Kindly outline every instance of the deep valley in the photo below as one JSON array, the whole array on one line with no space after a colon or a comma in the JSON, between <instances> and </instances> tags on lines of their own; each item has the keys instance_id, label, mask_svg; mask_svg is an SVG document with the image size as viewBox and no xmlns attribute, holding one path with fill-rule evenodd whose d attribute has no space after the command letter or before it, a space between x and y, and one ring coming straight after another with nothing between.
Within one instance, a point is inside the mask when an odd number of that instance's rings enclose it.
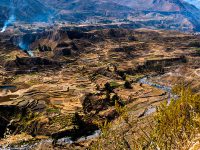
<instances>
[{"instance_id":1,"label":"deep valley","mask_svg":"<svg viewBox=\"0 0 200 150\"><path fill-rule=\"evenodd\" d=\"M189 86L194 91L198 93L200 89L199 80L200 73L199 64L200 61L199 44L200 36L172 31L144 29L126 29L118 28L114 29L106 28L94 29L89 26L81 27L77 26L72 28L68 27L64 27L28 33L27 32L14 33L11 31L0 34L0 126L0 148L19 148L40 150L49 149L91 149L100 141L105 149L113 149L112 143L106 143L106 138L100 138L103 131L102 125L106 122L112 123L110 130L115 130L117 134L122 135L126 132L126 136L120 136L122 144L126 149L130 148L134 149L135 144L132 138L133 132L136 138L139 134L140 127L149 125L153 116L158 106L163 102L168 101L177 96L172 94L172 90L175 86L180 85ZM130 115L126 122L121 121L121 108L126 108L126 112Z\"/></svg>"}]
</instances>

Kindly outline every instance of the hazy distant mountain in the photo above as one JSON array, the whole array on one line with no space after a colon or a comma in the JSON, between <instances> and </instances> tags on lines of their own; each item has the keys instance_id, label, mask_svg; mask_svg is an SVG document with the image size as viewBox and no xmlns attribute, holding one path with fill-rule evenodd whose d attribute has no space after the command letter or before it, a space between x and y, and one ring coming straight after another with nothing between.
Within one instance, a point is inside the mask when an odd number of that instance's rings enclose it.
<instances>
[{"instance_id":1,"label":"hazy distant mountain","mask_svg":"<svg viewBox=\"0 0 200 150\"><path fill-rule=\"evenodd\" d=\"M21 21L29 22L38 21L48 21L49 13L50 15L51 10L45 6L37 0L1 0L0 3L0 14L1 18L3 16L9 18L10 15L14 15L16 19L16 20Z\"/></svg>"},{"instance_id":2,"label":"hazy distant mountain","mask_svg":"<svg viewBox=\"0 0 200 150\"><path fill-rule=\"evenodd\" d=\"M127 6L133 8L137 10L144 10L161 11L178 11L180 9L179 2L178 0L172 0L174 1L170 0L111 0L119 4Z\"/></svg>"},{"instance_id":3,"label":"hazy distant mountain","mask_svg":"<svg viewBox=\"0 0 200 150\"><path fill-rule=\"evenodd\" d=\"M200 9L200 0L184 0L187 2L194 5L198 8Z\"/></svg>"},{"instance_id":4,"label":"hazy distant mountain","mask_svg":"<svg viewBox=\"0 0 200 150\"><path fill-rule=\"evenodd\" d=\"M183 0L112 0L112 1L117 3L134 9L140 11L144 11L149 12L148 15L154 12L154 16L156 11L157 15L156 16L161 16L164 18L169 20L171 17L172 23L174 18L174 23L179 21L179 25L185 28L194 28L195 30L199 30L200 22L200 10L193 5L192 5L188 3ZM146 16L141 16L139 17L143 18ZM162 15L165 14L165 17ZM157 21L156 17L154 17L156 19ZM152 15L151 18L152 20Z\"/></svg>"},{"instance_id":5,"label":"hazy distant mountain","mask_svg":"<svg viewBox=\"0 0 200 150\"><path fill-rule=\"evenodd\" d=\"M182 0L11 0L16 2L15 6L16 8L15 13L17 20L22 21L30 22L35 21L47 21L51 20L56 21L64 21L76 23L81 23L85 22L90 23L101 23L122 22L137 23L144 27L150 27L164 29L171 29L188 31L189 30L200 30L200 10L194 6ZM10 8L9 1L5 0L0 0L0 17L5 19L9 15L8 11Z\"/></svg>"},{"instance_id":6,"label":"hazy distant mountain","mask_svg":"<svg viewBox=\"0 0 200 150\"><path fill-rule=\"evenodd\" d=\"M127 20L132 22L139 21L147 27L151 27L167 29L190 30L199 30L200 20L200 10L194 6L182 0L53 0L55 1L49 0L40 0L41 3L54 10L55 14L53 15L54 20L58 20L72 22L111 22L115 21L120 20L120 21Z\"/></svg>"},{"instance_id":7,"label":"hazy distant mountain","mask_svg":"<svg viewBox=\"0 0 200 150\"><path fill-rule=\"evenodd\" d=\"M132 12L132 9L126 6L123 6L116 3L114 3L109 0L105 1L99 0L53 0L55 1L49 0L40 0L42 4L42 2L47 6L55 10L54 19L55 20L59 19L60 20L72 22L84 22L84 21L93 19L98 18L100 21L101 19L103 20L110 17L119 18L127 18L127 15Z\"/></svg>"},{"instance_id":8,"label":"hazy distant mountain","mask_svg":"<svg viewBox=\"0 0 200 150\"><path fill-rule=\"evenodd\" d=\"M133 8L139 10L154 11L158 11L173 12L177 12L181 11L186 10L189 5L182 0L110 0L112 1L125 6Z\"/></svg>"}]
</instances>

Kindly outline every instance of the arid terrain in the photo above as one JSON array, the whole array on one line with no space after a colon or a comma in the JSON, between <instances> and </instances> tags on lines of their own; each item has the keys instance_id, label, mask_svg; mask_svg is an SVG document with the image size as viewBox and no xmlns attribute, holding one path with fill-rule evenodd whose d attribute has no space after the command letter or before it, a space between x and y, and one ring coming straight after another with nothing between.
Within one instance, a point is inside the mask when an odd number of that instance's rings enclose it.
<instances>
[{"instance_id":1,"label":"arid terrain","mask_svg":"<svg viewBox=\"0 0 200 150\"><path fill-rule=\"evenodd\" d=\"M61 28L42 32L18 34L13 34L12 32L0 33L0 125L0 148L17 148L41 150L58 149L91 149L100 140L105 149L118 149L113 147L111 143L106 142L112 139L104 139L100 138L102 130L101 125L108 121L110 125L110 130L115 130L118 135L124 134L127 136L119 136L127 149L134 147L133 135L138 136L142 127L151 124L151 119L157 107L164 101L168 101L174 97L171 91L173 87L179 84L183 84L189 86L198 93L200 89L199 77L200 73L199 65L200 61L200 38L198 35L186 34L174 31L169 31L142 29L123 29L79 30ZM120 107L127 107L128 120L126 122L120 121Z\"/></svg>"}]
</instances>

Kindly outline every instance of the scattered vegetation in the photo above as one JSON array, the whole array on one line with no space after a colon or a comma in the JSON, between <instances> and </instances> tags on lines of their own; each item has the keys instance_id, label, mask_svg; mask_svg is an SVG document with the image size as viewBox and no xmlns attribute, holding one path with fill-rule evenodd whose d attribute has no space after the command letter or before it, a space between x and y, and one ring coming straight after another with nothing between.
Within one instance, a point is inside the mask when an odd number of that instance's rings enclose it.
<instances>
[{"instance_id":1,"label":"scattered vegetation","mask_svg":"<svg viewBox=\"0 0 200 150\"><path fill-rule=\"evenodd\" d=\"M200 48L200 42L196 41L192 42L190 42L188 46L193 47L195 47Z\"/></svg>"},{"instance_id":2,"label":"scattered vegetation","mask_svg":"<svg viewBox=\"0 0 200 150\"><path fill-rule=\"evenodd\" d=\"M129 75L127 73L125 80L129 81L130 82L137 81L137 80L142 78L146 75L141 74Z\"/></svg>"},{"instance_id":3,"label":"scattered vegetation","mask_svg":"<svg viewBox=\"0 0 200 150\"><path fill-rule=\"evenodd\" d=\"M12 123L13 126L18 127L13 131L16 133L20 133L25 132L29 133L33 136L34 136L37 129L36 128L36 124L37 124L43 119L45 118L42 118L42 114L38 113L34 113L29 110L26 110L21 113L17 114L16 115Z\"/></svg>"},{"instance_id":4,"label":"scattered vegetation","mask_svg":"<svg viewBox=\"0 0 200 150\"><path fill-rule=\"evenodd\" d=\"M52 51L51 47L50 47L46 45L41 46L39 43L38 48L38 49L40 52L51 51Z\"/></svg>"},{"instance_id":5,"label":"scattered vegetation","mask_svg":"<svg viewBox=\"0 0 200 150\"><path fill-rule=\"evenodd\" d=\"M129 81L125 81L124 86L126 89L132 89L131 83Z\"/></svg>"},{"instance_id":6,"label":"scattered vegetation","mask_svg":"<svg viewBox=\"0 0 200 150\"><path fill-rule=\"evenodd\" d=\"M132 136L132 141L131 146L126 140L126 135L127 131L125 132L113 130L113 126L110 122L109 125L107 122L100 126L103 132L102 136L97 143L93 144L91 149L100 149L107 146L108 147L112 146L115 150L122 149L128 149L130 148L148 150L177 150L188 149L194 145L194 139L199 142L198 136L200 132L200 95L193 93L189 88L177 87L172 91L180 97L176 100L172 99L170 104L164 103L158 108L157 112L153 118L153 122L149 121L149 123L146 127L146 129L139 127L141 131L137 131L138 133L140 132L143 134L138 134L139 137ZM129 122L128 117L128 110L116 105L116 109L118 113L119 111L121 122L124 121L128 125L127 129L129 130L136 127L134 122Z\"/></svg>"},{"instance_id":7,"label":"scattered vegetation","mask_svg":"<svg viewBox=\"0 0 200 150\"><path fill-rule=\"evenodd\" d=\"M53 115L53 113L60 114L60 109L58 108L50 108L46 109L47 114L48 113L52 113Z\"/></svg>"},{"instance_id":8,"label":"scattered vegetation","mask_svg":"<svg viewBox=\"0 0 200 150\"><path fill-rule=\"evenodd\" d=\"M192 141L197 137L200 132L200 95L192 93L190 89L186 89L182 87L176 87L173 91L181 97L177 100L172 100L170 104L168 106L167 103L163 104L159 107L158 112L155 118L156 123L155 124L155 128L152 135L152 143L153 148L159 147L161 149L170 149L168 150L175 149L188 149L192 146Z\"/></svg>"},{"instance_id":9,"label":"scattered vegetation","mask_svg":"<svg viewBox=\"0 0 200 150\"><path fill-rule=\"evenodd\" d=\"M120 84L116 82L113 81L111 82L110 83L111 88L116 88L120 86Z\"/></svg>"},{"instance_id":10,"label":"scattered vegetation","mask_svg":"<svg viewBox=\"0 0 200 150\"><path fill-rule=\"evenodd\" d=\"M96 123L101 130L101 136L98 141L93 144L92 145L89 149L93 150L106 149L110 149L108 148L115 149L129 149L130 147L125 138L124 137L124 132L120 134L117 133L115 129L111 129L113 128L113 122L109 122L108 120L104 120L103 122L96 122ZM128 115L126 107L121 106L116 100L115 105L115 109L118 114L121 117L118 119L123 120L126 122L128 122Z\"/></svg>"},{"instance_id":11,"label":"scattered vegetation","mask_svg":"<svg viewBox=\"0 0 200 150\"><path fill-rule=\"evenodd\" d=\"M114 89L119 87L121 85L119 83L112 81L113 82L108 82L103 86L105 86L105 90L111 93L113 90Z\"/></svg>"},{"instance_id":12,"label":"scattered vegetation","mask_svg":"<svg viewBox=\"0 0 200 150\"><path fill-rule=\"evenodd\" d=\"M196 54L200 56L200 48L197 48L196 50Z\"/></svg>"}]
</instances>

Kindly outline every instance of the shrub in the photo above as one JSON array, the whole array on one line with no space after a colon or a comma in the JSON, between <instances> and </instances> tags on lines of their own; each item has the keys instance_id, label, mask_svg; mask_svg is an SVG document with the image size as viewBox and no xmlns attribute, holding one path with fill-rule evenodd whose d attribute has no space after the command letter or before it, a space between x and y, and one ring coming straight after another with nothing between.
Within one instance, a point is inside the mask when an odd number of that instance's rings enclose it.
<instances>
[{"instance_id":1,"label":"shrub","mask_svg":"<svg viewBox=\"0 0 200 150\"><path fill-rule=\"evenodd\" d=\"M197 48L196 50L196 54L200 56L200 48Z\"/></svg>"},{"instance_id":2,"label":"shrub","mask_svg":"<svg viewBox=\"0 0 200 150\"><path fill-rule=\"evenodd\" d=\"M129 81L125 81L124 86L126 89L132 89L132 85L131 84Z\"/></svg>"},{"instance_id":3,"label":"shrub","mask_svg":"<svg viewBox=\"0 0 200 150\"><path fill-rule=\"evenodd\" d=\"M196 42L190 42L188 46L192 47L196 47L200 48L200 42L194 41Z\"/></svg>"},{"instance_id":4,"label":"shrub","mask_svg":"<svg viewBox=\"0 0 200 150\"><path fill-rule=\"evenodd\" d=\"M152 145L154 148L158 147L161 149L187 149L191 146L191 142L197 135L200 131L200 95L192 93L190 89L186 89L177 87L174 91L180 95L180 98L177 100L171 100L171 102L168 106L167 103L163 104L159 107L158 112L155 118L155 122L156 121L154 130L152 133Z\"/></svg>"},{"instance_id":5,"label":"shrub","mask_svg":"<svg viewBox=\"0 0 200 150\"><path fill-rule=\"evenodd\" d=\"M103 128L105 134L99 138L98 142L92 145L91 149L106 149L107 147L112 148L117 150L120 149L155 150L184 150L189 149L193 146L195 142L200 140L199 136L200 130L200 95L194 93L189 89L183 88L181 86L173 89L174 94L179 96L179 98L175 100L172 99L170 105L166 102L162 104L158 107L157 113L153 116L145 118L137 126L137 122L129 122L130 114L128 110L121 107L116 104L115 108L120 115L120 117L123 121L122 122L128 125L127 131L132 130L136 133L131 136L133 143L128 143L125 138L127 132L123 132L123 131L110 128L113 125L109 124L109 128Z\"/></svg>"}]
</instances>

